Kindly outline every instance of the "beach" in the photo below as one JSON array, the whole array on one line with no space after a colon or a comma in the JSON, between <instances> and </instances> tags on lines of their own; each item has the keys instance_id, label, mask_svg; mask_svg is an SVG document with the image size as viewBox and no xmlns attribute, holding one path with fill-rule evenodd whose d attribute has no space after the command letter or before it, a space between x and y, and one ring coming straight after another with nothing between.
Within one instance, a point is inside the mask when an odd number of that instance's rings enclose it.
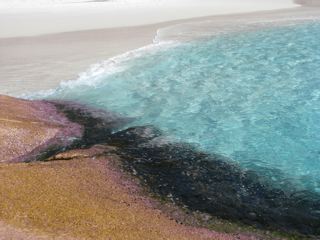
<instances>
[{"instance_id":1,"label":"beach","mask_svg":"<svg viewBox=\"0 0 320 240\"><path fill-rule=\"evenodd\" d=\"M288 80L293 85L292 92L303 92L302 99L312 95L311 103L317 100L320 93L296 90L301 76L316 81L317 71L299 71L301 66L311 68L318 59L317 53L301 44L311 40L314 47L317 42L312 34L317 27L311 24L320 18L319 2L312 0L245 0L241 1L231 0L92 0L0 0L0 149L3 154L0 161L0 240L17 239L182 239L261 240L319 238L319 192L301 191L291 178L287 183L284 174L275 172L273 168L246 168L218 152L210 152L195 143L177 135L177 140L172 140L169 129L188 129L193 137L206 140L206 132L226 124L223 132L230 131L231 135L226 135L226 150L234 148L237 155L243 154L252 128L243 132L237 130L250 123L257 123L258 137L268 131L269 117L278 123L277 110L282 113L291 108L287 106L287 96L274 100L276 107L268 110L270 102L263 103L259 109L257 103L266 96L291 90L282 80ZM132 71L102 80L99 76L120 69L125 60L132 64ZM243 34L238 38L229 37L192 44L194 40L234 32ZM219 96L236 96L235 104L210 107L224 98L213 98ZM257 108L258 113L254 119L245 120L242 114ZM305 29L289 27L304 21L310 24ZM284 123L284 132L289 135L289 129L301 129ZM148 58L135 62L130 60L147 53ZM171 51L169 46L179 46L182 42L191 43ZM273 26L289 26L278 31ZM271 29L254 34L255 29ZM158 59L166 59L167 63L158 64ZM183 117L175 121L170 114ZM292 105L298 105L303 101L298 99ZM113 80L119 80L114 84L104 84ZM271 43L279 53L273 53ZM318 119L314 114L306 119ZM280 90L272 89L282 83ZM239 44L245 46L239 53ZM171 120L186 124L180 126ZM212 143L211 134L206 143ZM151 117L139 122L144 116ZM240 118L235 114L239 108ZM276 125L275 133L281 128ZM309 33L309 39L302 33ZM60 91L52 91L60 86ZM277 145L273 137L271 143ZM237 142L241 145L237 152ZM313 114L317 109L310 108Z\"/></svg>"},{"instance_id":2,"label":"beach","mask_svg":"<svg viewBox=\"0 0 320 240\"><path fill-rule=\"evenodd\" d=\"M231 1L204 1L200 4L190 0L183 4L178 1L156 1L155 3L139 1L128 2L90 2L70 3L42 1L33 5L28 1L23 4L19 1L13 2L3 0L0 5L0 80L1 86L0 93L17 96L24 93L55 88L62 81L77 79L79 73L85 72L91 65L126 52L152 43L159 29L178 24L193 21L213 20L217 22L231 21L236 23L240 19L252 18L265 19L274 18L273 14L267 12L257 14L249 12L285 9L280 12L279 16L282 17L284 13L291 17L300 8L290 0L276 1L262 1L258 2L250 0L243 1L239 4L235 4Z\"/></svg>"}]
</instances>

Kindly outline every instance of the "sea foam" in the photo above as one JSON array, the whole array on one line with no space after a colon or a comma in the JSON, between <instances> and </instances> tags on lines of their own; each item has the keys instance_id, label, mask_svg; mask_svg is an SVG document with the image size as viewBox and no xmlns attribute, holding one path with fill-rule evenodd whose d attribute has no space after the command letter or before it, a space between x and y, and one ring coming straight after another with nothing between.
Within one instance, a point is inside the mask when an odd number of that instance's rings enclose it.
<instances>
[{"instance_id":1,"label":"sea foam","mask_svg":"<svg viewBox=\"0 0 320 240\"><path fill-rule=\"evenodd\" d=\"M104 61L93 64L85 71L79 74L77 78L73 80L69 80L61 81L57 88L22 94L18 97L29 99L34 99L49 98L54 95L66 89L70 89L78 87L92 87L96 88L100 86L98 85L105 80L105 77L124 71L128 68L126 62L133 60L142 56L148 53L153 53L173 47L179 44L177 41L159 41L155 38L152 44L130 51L124 53L108 59Z\"/></svg>"}]
</instances>

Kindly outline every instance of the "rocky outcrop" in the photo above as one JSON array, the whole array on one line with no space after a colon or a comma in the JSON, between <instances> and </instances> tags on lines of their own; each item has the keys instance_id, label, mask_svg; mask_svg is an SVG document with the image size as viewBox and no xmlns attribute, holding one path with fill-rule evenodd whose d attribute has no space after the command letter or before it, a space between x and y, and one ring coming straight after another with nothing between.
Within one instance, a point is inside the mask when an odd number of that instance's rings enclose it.
<instances>
[{"instance_id":1,"label":"rocky outcrop","mask_svg":"<svg viewBox=\"0 0 320 240\"><path fill-rule=\"evenodd\" d=\"M182 225L166 215L156 207L151 199L145 195L137 181L119 170L120 158L115 153L116 148L105 145L95 145L88 149L73 150L53 156L49 162L39 162L11 164L2 164L0 168L0 191L7 194L0 194L0 219L13 227L1 229L0 221L0 236L21 236L21 239L91 239L138 240L147 239L160 240L164 239L177 240L257 240L253 237L239 234L229 234L219 233L202 228ZM37 234L32 235L15 229L26 229Z\"/></svg>"},{"instance_id":2,"label":"rocky outcrop","mask_svg":"<svg viewBox=\"0 0 320 240\"><path fill-rule=\"evenodd\" d=\"M207 226L214 225L215 219L211 222L210 217L217 217L237 223L243 223L258 228L292 234L299 239L303 239L307 236L311 239L317 239L320 234L320 194L309 191L298 192L295 185L291 184L289 188L282 188L276 185L266 176L262 176L255 171L242 168L230 160L218 155L206 153L189 144L178 142L169 141L158 129L151 126L137 126L113 133L109 138L109 145L117 147L116 153L122 160L122 166L140 179L142 184L146 186L150 192L164 200L185 208L192 212L200 212L210 216L201 224ZM278 180L281 181L281 175Z\"/></svg>"},{"instance_id":3,"label":"rocky outcrop","mask_svg":"<svg viewBox=\"0 0 320 240\"><path fill-rule=\"evenodd\" d=\"M305 191L295 195L295 186L290 185L289 191L282 189L254 171L247 170L218 155L204 153L189 144L169 141L159 130L151 126L124 127L130 120L114 114L87 107L77 103L53 101L49 102L39 101L34 102L5 97L0 97L0 150L3 154L2 163L7 163L36 160L40 155L42 162L23 164L0 164L0 194L0 208L0 218L22 227L27 223L27 227L43 230L51 233L61 229L74 236L95 239L103 239L107 236L113 236L113 239L277 239L272 231L280 231L287 237L295 239L318 239L320 226L319 222L320 194ZM140 196L141 185L153 196L180 209L187 217L171 213L165 216L150 203L150 198ZM203 229L177 225L177 221L184 224L215 229L218 221L220 225L234 226L232 232L246 232L249 226L254 226L256 235L225 235ZM136 177L124 182L120 181L127 172ZM133 179L140 179L138 186ZM239 228L243 223L247 226ZM262 238L255 237L262 234Z\"/></svg>"},{"instance_id":4,"label":"rocky outcrop","mask_svg":"<svg viewBox=\"0 0 320 240\"><path fill-rule=\"evenodd\" d=\"M141 187L138 180L129 176L122 167L123 160L119 154L119 143L125 140L112 132L123 125L129 120L113 114L89 108L77 103L53 101L27 101L4 96L0 96L0 150L2 155L0 163L0 222L0 238L33 239L134 239L186 239L190 240L207 239L229 240L238 239L258 239L251 235L219 233L200 227L182 225L178 218L191 218L190 216L180 217L184 214L182 210L175 210L175 217L160 210L159 202L151 199ZM148 131L141 137L148 138ZM140 135L135 141L141 142ZM135 140L129 137L129 141Z\"/></svg>"},{"instance_id":5,"label":"rocky outcrop","mask_svg":"<svg viewBox=\"0 0 320 240\"><path fill-rule=\"evenodd\" d=\"M83 134L83 129L81 125L71 122L64 116L58 112L55 106L51 103L43 101L28 101L0 95L0 150L1 154L0 159L0 163L7 163L29 161L36 159L42 156L44 157L48 152L68 146L76 139L80 139Z\"/></svg>"}]
</instances>

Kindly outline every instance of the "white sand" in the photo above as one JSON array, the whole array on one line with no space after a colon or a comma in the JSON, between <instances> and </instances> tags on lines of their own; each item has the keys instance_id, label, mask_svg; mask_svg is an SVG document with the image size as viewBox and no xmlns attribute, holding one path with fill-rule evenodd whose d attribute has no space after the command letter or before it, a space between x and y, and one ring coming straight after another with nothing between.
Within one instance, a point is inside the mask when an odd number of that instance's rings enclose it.
<instances>
[{"instance_id":1,"label":"white sand","mask_svg":"<svg viewBox=\"0 0 320 240\"><path fill-rule=\"evenodd\" d=\"M297 6L292 0L110 0L108 1L100 0L0 0L0 38L9 37L27 36L94 29L98 29L144 25L180 19L184 19L197 17L258 11L291 8Z\"/></svg>"}]
</instances>

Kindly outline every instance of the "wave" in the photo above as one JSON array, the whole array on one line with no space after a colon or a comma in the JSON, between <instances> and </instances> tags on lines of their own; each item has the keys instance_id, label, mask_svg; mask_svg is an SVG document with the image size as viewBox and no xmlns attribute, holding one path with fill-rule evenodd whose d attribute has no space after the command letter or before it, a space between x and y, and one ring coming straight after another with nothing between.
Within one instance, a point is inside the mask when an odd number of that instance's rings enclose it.
<instances>
[{"instance_id":1,"label":"wave","mask_svg":"<svg viewBox=\"0 0 320 240\"><path fill-rule=\"evenodd\" d=\"M81 86L86 87L98 87L101 82L104 81L105 77L124 71L130 66L127 63L131 60L139 58L148 53L152 53L170 48L179 45L180 43L176 41L158 41L156 38L153 43L145 46L116 56L108 59L104 61L93 64L85 71L79 74L77 79L71 80L61 81L57 88L30 93L24 93L18 97L29 99L39 99L48 98L57 94L61 91L66 89L70 89Z\"/></svg>"},{"instance_id":2,"label":"wave","mask_svg":"<svg viewBox=\"0 0 320 240\"><path fill-rule=\"evenodd\" d=\"M281 17L266 17L249 19L240 17L239 19L230 18L229 20L224 17L216 19L210 19L203 21L196 21L173 25L158 29L153 39L153 43L137 49L132 50L108 59L104 61L93 64L85 71L79 74L77 78L61 82L57 88L30 93L25 93L19 96L20 97L30 99L36 99L47 98L56 94L65 89L71 89L75 87L82 86L98 87L101 82L107 76L124 71L129 67L128 62L131 60L136 59L146 54L163 50L182 44L184 42L214 37L223 34L227 34L240 32L253 31L263 28L268 28L277 26L281 27L304 23L312 21L318 21L320 18L318 15L314 15L313 12L308 11L301 14L290 15L281 15Z\"/></svg>"}]
</instances>

